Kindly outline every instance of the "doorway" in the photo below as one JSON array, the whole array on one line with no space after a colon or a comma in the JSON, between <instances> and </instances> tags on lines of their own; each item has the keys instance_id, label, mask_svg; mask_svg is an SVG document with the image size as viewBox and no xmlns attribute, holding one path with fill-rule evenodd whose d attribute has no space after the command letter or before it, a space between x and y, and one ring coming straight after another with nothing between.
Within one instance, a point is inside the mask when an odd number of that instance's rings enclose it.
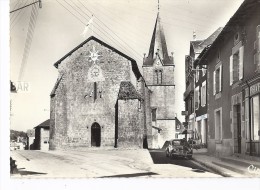
<instances>
[{"instance_id":1,"label":"doorway","mask_svg":"<svg viewBox=\"0 0 260 190\"><path fill-rule=\"evenodd\" d=\"M99 124L95 122L95 123L92 124L91 129L91 146L94 147L100 147L101 141L101 128Z\"/></svg>"}]
</instances>

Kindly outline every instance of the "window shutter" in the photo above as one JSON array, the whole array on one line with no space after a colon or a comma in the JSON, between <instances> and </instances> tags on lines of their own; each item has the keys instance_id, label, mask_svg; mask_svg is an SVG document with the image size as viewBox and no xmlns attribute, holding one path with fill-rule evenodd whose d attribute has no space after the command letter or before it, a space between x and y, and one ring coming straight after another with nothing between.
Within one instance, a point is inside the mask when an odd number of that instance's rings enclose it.
<instances>
[{"instance_id":1,"label":"window shutter","mask_svg":"<svg viewBox=\"0 0 260 190\"><path fill-rule=\"evenodd\" d=\"M201 88L199 87L198 87L198 109L199 107L201 99L200 101L201 98L200 95Z\"/></svg>"},{"instance_id":2,"label":"window shutter","mask_svg":"<svg viewBox=\"0 0 260 190\"><path fill-rule=\"evenodd\" d=\"M216 76L216 71L214 71L213 74L213 95L217 94L216 93L216 78L215 80Z\"/></svg>"},{"instance_id":3,"label":"window shutter","mask_svg":"<svg viewBox=\"0 0 260 190\"><path fill-rule=\"evenodd\" d=\"M239 79L241 80L243 77L243 67L244 53L244 46L241 46L239 50Z\"/></svg>"},{"instance_id":4,"label":"window shutter","mask_svg":"<svg viewBox=\"0 0 260 190\"><path fill-rule=\"evenodd\" d=\"M200 93L201 101L201 106L204 106L204 98L203 94L204 90L203 89L203 85L202 85Z\"/></svg>"},{"instance_id":5,"label":"window shutter","mask_svg":"<svg viewBox=\"0 0 260 190\"><path fill-rule=\"evenodd\" d=\"M219 70L220 68L219 73L219 90L221 93L222 89L222 65L220 65L220 66Z\"/></svg>"},{"instance_id":6,"label":"window shutter","mask_svg":"<svg viewBox=\"0 0 260 190\"><path fill-rule=\"evenodd\" d=\"M230 58L230 85L234 84L233 83L233 55L231 55Z\"/></svg>"},{"instance_id":7,"label":"window shutter","mask_svg":"<svg viewBox=\"0 0 260 190\"><path fill-rule=\"evenodd\" d=\"M205 106L207 103L207 81L205 84Z\"/></svg>"}]
</instances>

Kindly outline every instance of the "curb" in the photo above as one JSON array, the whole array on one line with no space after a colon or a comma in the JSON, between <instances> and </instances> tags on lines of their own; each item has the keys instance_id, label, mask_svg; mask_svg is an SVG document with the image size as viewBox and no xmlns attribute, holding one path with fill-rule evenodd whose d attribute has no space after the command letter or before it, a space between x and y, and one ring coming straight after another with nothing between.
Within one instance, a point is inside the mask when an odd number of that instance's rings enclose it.
<instances>
[{"instance_id":1,"label":"curb","mask_svg":"<svg viewBox=\"0 0 260 190\"><path fill-rule=\"evenodd\" d=\"M212 164L210 164L206 162L199 161L198 159L193 157L193 161L194 161L207 168L224 177L232 177L231 175L225 172L220 169Z\"/></svg>"}]
</instances>

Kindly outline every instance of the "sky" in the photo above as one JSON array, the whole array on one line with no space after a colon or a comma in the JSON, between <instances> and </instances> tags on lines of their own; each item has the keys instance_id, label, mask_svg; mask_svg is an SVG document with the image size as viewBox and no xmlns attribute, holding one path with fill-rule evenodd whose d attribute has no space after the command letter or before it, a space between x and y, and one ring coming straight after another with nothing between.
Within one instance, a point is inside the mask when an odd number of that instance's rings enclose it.
<instances>
[{"instance_id":1,"label":"sky","mask_svg":"<svg viewBox=\"0 0 260 190\"><path fill-rule=\"evenodd\" d=\"M44 121L50 117L50 93L57 79L58 73L53 64L71 50L90 36L93 35L131 57L137 61L140 70L142 73L142 62L143 54L148 52L156 17L158 9L158 4L157 0L48 0L42 0L42 8L39 8L32 39L28 58L23 67L23 76L19 79L29 23L32 6L29 6L16 12L10 13L10 79L15 82L21 81L29 85L28 90L24 90L10 95L12 107L11 112L11 129L23 131L31 129ZM193 38L193 31L196 32L197 39L205 39L214 32L217 28L225 25L244 0L160 0L160 15L164 30L169 53L174 52L175 67L176 101L176 112L181 121L185 121L180 112L184 110L183 94L185 90L185 55L189 54L189 48L190 42ZM10 11L31 3L35 0L10 0ZM91 15L94 15L93 23L89 28L86 36L82 35L86 24L90 21Z\"/></svg>"}]
</instances>

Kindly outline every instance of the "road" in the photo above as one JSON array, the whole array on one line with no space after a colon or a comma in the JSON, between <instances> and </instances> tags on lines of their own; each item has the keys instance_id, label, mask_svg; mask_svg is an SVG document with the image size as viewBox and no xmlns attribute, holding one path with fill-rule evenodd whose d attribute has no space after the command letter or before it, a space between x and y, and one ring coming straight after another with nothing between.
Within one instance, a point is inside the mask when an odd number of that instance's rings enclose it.
<instances>
[{"instance_id":1,"label":"road","mask_svg":"<svg viewBox=\"0 0 260 190\"><path fill-rule=\"evenodd\" d=\"M214 173L214 172L202 166L196 162L191 159L192 160L190 160L186 158L172 158L166 157L165 151L164 150L156 149L154 150L149 150L151 156L153 160L154 164L169 164L173 165L178 166L189 168L191 169L191 172L200 173L208 173L206 172ZM180 176L182 175L181 173Z\"/></svg>"},{"instance_id":2,"label":"road","mask_svg":"<svg viewBox=\"0 0 260 190\"><path fill-rule=\"evenodd\" d=\"M135 150L117 150L113 149L109 150L98 150L88 150L80 151L76 150L58 151L35 151L31 150L19 151L11 151L11 157L15 160L18 167L18 174L12 175L10 176L14 178L94 178L129 177L147 178L174 177L222 177L218 175L206 170L192 161L188 160L172 160L166 157L163 151L159 150Z\"/></svg>"}]
</instances>

